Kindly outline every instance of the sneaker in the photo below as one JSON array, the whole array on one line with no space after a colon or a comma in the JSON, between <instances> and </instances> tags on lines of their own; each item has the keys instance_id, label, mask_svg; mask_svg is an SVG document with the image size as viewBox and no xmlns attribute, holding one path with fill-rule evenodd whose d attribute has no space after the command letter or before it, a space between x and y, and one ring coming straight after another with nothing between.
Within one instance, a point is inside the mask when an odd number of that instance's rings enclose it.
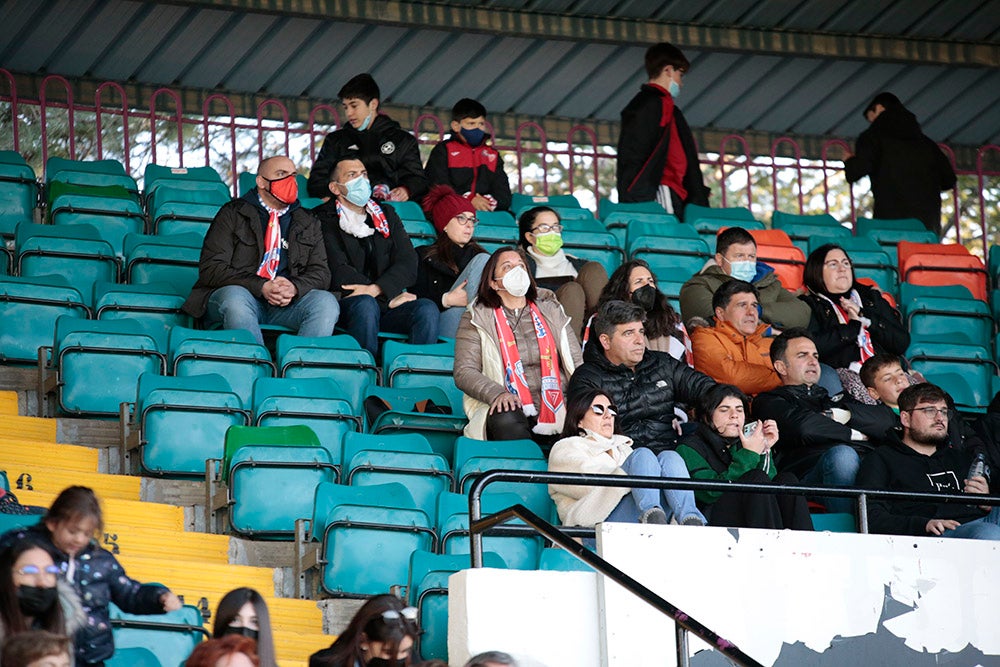
<instances>
[{"instance_id":1,"label":"sneaker","mask_svg":"<svg viewBox=\"0 0 1000 667\"><path fill-rule=\"evenodd\" d=\"M704 520L700 517L693 515L687 517L682 521L681 525L700 526L705 526L706 524Z\"/></svg>"},{"instance_id":2,"label":"sneaker","mask_svg":"<svg viewBox=\"0 0 1000 667\"><path fill-rule=\"evenodd\" d=\"M664 511L659 507L652 507L643 512L640 518L640 523L647 524L659 524L664 525L668 523L667 517Z\"/></svg>"}]
</instances>

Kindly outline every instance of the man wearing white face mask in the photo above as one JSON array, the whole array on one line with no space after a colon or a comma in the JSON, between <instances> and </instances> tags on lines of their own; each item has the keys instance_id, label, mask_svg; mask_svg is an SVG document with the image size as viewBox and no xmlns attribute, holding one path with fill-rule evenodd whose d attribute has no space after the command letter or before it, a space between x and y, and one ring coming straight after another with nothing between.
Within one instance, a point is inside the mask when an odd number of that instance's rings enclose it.
<instances>
[{"instance_id":1,"label":"man wearing white face mask","mask_svg":"<svg viewBox=\"0 0 1000 667\"><path fill-rule=\"evenodd\" d=\"M340 159L334 166L328 188L333 198L312 211L320 219L332 280L330 289L341 294L341 325L366 349L376 356L379 331L408 334L410 343L425 344L437 342L439 317L437 305L429 299L420 299L405 290L415 283L417 275L417 255L397 214L388 206L381 206L371 198L372 190L364 164L355 156L348 155Z\"/></svg>"},{"instance_id":2,"label":"man wearing white face mask","mask_svg":"<svg viewBox=\"0 0 1000 667\"><path fill-rule=\"evenodd\" d=\"M718 234L715 257L707 262L700 272L683 284L680 294L680 303L682 320L690 331L695 326L710 324L714 317L713 296L722 285L734 279L751 283L758 291L761 312L760 319L772 326L772 335L777 335L781 330L808 326L811 313L809 307L781 285L772 267L757 260L757 247L753 236L742 227L729 227Z\"/></svg>"},{"instance_id":3,"label":"man wearing white face mask","mask_svg":"<svg viewBox=\"0 0 1000 667\"><path fill-rule=\"evenodd\" d=\"M454 372L456 386L464 392L464 407L469 421L464 433L470 438L491 440L533 439L546 451L558 438L565 421L565 392L571 375L582 361L580 345L567 316L551 291L537 288L527 271L523 251L515 248L500 248L487 261L476 298L462 317L456 337Z\"/></svg>"}]
</instances>

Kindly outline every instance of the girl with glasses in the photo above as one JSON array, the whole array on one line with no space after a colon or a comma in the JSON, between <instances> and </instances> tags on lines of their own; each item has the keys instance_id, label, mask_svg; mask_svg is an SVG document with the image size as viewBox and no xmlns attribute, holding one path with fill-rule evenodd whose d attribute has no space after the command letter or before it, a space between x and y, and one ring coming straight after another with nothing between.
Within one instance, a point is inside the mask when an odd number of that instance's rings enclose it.
<instances>
[{"instance_id":1,"label":"girl with glasses","mask_svg":"<svg viewBox=\"0 0 1000 667\"><path fill-rule=\"evenodd\" d=\"M550 472L640 476L668 478L688 478L687 467L675 451L664 451L657 455L647 448L632 448L632 440L618 432L616 424L617 409L608 397L598 389L588 389L571 396L568 403L566 425L562 438L551 449L548 468ZM694 495L690 490L679 490L597 486L591 487L567 484L550 484L549 491L563 525L592 526L602 521L632 523L666 524L673 520L684 525L706 525L705 518L696 506Z\"/></svg>"},{"instance_id":2,"label":"girl with glasses","mask_svg":"<svg viewBox=\"0 0 1000 667\"><path fill-rule=\"evenodd\" d=\"M331 646L310 656L309 667L408 667L411 663L414 643L419 631L416 622L416 609L408 606L400 599L392 595L379 595L368 600L358 611L348 625Z\"/></svg>"}]
</instances>

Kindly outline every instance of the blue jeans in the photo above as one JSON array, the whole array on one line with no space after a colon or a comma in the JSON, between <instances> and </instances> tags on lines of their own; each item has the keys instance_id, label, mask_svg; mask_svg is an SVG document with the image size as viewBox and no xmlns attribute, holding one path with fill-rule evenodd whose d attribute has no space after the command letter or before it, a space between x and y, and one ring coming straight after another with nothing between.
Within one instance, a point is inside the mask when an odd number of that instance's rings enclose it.
<instances>
[{"instance_id":1,"label":"blue jeans","mask_svg":"<svg viewBox=\"0 0 1000 667\"><path fill-rule=\"evenodd\" d=\"M341 300L341 326L374 356L377 356L379 331L409 335L409 342L415 344L428 344L438 342L439 310L431 300L423 298L410 301L383 313L377 300L369 295L358 295Z\"/></svg>"},{"instance_id":2,"label":"blue jeans","mask_svg":"<svg viewBox=\"0 0 1000 667\"><path fill-rule=\"evenodd\" d=\"M689 490L633 488L619 503L604 521L613 522L638 523L643 512L654 507L660 507L667 514L668 520L673 517L679 523L690 517L696 517L707 523L704 517L697 507L693 492ZM644 476L648 477L689 479L687 467L680 455L673 451L664 451L657 455L647 448L636 448L621 466L629 476Z\"/></svg>"},{"instance_id":3,"label":"blue jeans","mask_svg":"<svg viewBox=\"0 0 1000 667\"><path fill-rule=\"evenodd\" d=\"M826 389L830 396L836 396L844 391L843 385L835 369L825 364L820 364L821 373L818 381L818 385Z\"/></svg>"},{"instance_id":4,"label":"blue jeans","mask_svg":"<svg viewBox=\"0 0 1000 667\"><path fill-rule=\"evenodd\" d=\"M853 486L860 464L860 457L850 445L834 445L823 454L819 460L802 478L802 484L820 486L837 486L842 487ZM820 499L830 512L856 513L856 499L845 497L837 498L828 497Z\"/></svg>"},{"instance_id":5,"label":"blue jeans","mask_svg":"<svg viewBox=\"0 0 1000 667\"><path fill-rule=\"evenodd\" d=\"M469 304L476 298L481 280L484 267L490 255L486 253L479 253L473 257L456 278L449 291L455 289L464 281L468 281L465 288ZM448 338L455 338L462 314L466 311L465 307L453 306L440 312L439 321L439 335Z\"/></svg>"},{"instance_id":6,"label":"blue jeans","mask_svg":"<svg viewBox=\"0 0 1000 667\"><path fill-rule=\"evenodd\" d=\"M332 293L324 290L313 289L303 296L295 298L288 306L280 307L269 304L266 300L256 298L244 287L237 285L229 285L217 289L210 295L204 320L207 325L219 324L223 329L245 329L250 331L258 343L263 344L260 324L268 324L284 326L294 330L301 336L317 337L331 335L340 315L340 306Z\"/></svg>"},{"instance_id":7,"label":"blue jeans","mask_svg":"<svg viewBox=\"0 0 1000 667\"><path fill-rule=\"evenodd\" d=\"M994 506L988 515L962 524L957 528L944 531L941 537L947 537L975 539L1000 540L1000 507Z\"/></svg>"}]
</instances>

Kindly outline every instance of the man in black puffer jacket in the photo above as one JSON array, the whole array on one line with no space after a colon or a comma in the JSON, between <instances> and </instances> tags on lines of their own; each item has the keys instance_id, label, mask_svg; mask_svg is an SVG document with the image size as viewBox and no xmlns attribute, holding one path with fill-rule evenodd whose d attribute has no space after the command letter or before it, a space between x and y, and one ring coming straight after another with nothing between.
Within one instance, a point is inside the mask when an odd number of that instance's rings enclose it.
<instances>
[{"instance_id":1,"label":"man in black puffer jacket","mask_svg":"<svg viewBox=\"0 0 1000 667\"><path fill-rule=\"evenodd\" d=\"M643 325L644 311L636 305L620 301L609 301L601 307L592 324L593 335L584 352L584 363L573 374L568 389L568 395L589 388L598 388L606 393L618 409L618 425L622 432L633 440L635 447L647 447L656 452L675 448L678 434L674 427L675 403L690 405L695 403L716 383L710 377L694 370L666 353L646 349Z\"/></svg>"}]
</instances>

